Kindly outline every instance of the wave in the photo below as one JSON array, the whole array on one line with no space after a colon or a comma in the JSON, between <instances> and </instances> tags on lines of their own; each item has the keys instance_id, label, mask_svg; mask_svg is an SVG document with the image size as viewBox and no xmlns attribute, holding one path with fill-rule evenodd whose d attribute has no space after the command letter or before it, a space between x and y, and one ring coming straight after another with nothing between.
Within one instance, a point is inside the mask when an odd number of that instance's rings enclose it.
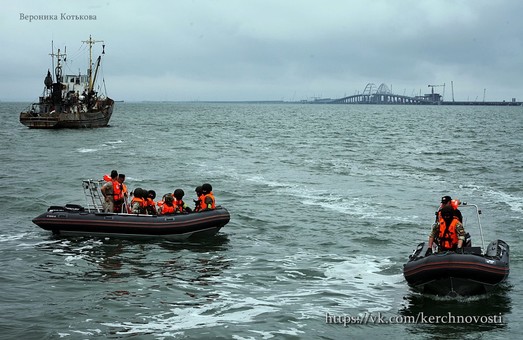
<instances>
[{"instance_id":1,"label":"wave","mask_svg":"<svg viewBox=\"0 0 523 340\"><path fill-rule=\"evenodd\" d=\"M351 309L357 309L360 313L392 310L399 295L396 291L404 287L403 276L386 274L386 270L396 264L389 259L365 255L352 258L341 257L333 254L313 254L299 252L282 258L262 261L256 257L246 257L241 260L241 266L234 271L228 271L216 278L216 282L206 282L212 289L211 295L200 292L195 295L190 294L191 299L169 303L167 309L157 314L141 316L139 321L118 321L102 323L106 327L117 328L113 332L120 335L154 334L164 336L179 336L196 330L217 333L224 324L241 324L247 331L250 324L258 326L262 324L267 326L265 330L258 327L253 332L266 334L270 337L285 334L300 336L307 333L306 319L322 320L326 312L331 313L345 313ZM277 329L268 326L283 320L289 322L289 327ZM244 294L245 290L249 290L249 297Z\"/></svg>"}]
</instances>

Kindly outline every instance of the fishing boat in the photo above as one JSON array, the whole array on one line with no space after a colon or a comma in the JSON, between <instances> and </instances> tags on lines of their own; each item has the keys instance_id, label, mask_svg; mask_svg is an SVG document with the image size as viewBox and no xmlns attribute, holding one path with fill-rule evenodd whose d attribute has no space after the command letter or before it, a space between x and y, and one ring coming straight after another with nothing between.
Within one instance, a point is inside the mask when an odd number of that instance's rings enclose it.
<instances>
[{"instance_id":1,"label":"fishing boat","mask_svg":"<svg viewBox=\"0 0 523 340\"><path fill-rule=\"evenodd\" d=\"M30 128L50 129L65 128L94 128L107 126L113 111L114 101L105 95L105 82L103 82L104 91L101 91L101 84L96 83L101 61L101 55L97 58L93 72L92 48L95 43L104 42L93 40L90 35L88 40L82 42L89 46L89 65L86 74L73 74L63 75L62 68L62 61L67 62L67 53L61 53L59 48L55 54L54 47L51 54L54 72L54 77L49 69L44 81L44 88L43 93L38 102L33 104L20 114L20 122ZM105 54L105 45L103 45L102 54ZM54 68L55 57L57 64Z\"/></svg>"},{"instance_id":2,"label":"fishing boat","mask_svg":"<svg viewBox=\"0 0 523 340\"><path fill-rule=\"evenodd\" d=\"M45 212L33 219L33 223L45 230L51 231L54 235L71 236L89 236L112 237L141 238L160 238L172 240L184 240L190 238L213 236L230 221L230 214L224 207L218 206L213 210L183 214L157 215L152 215L125 213L115 213L103 212L100 188L104 181L84 180L83 187L86 198L86 206L67 204L63 206L51 206Z\"/></svg>"},{"instance_id":3,"label":"fishing boat","mask_svg":"<svg viewBox=\"0 0 523 340\"><path fill-rule=\"evenodd\" d=\"M408 262L404 265L403 272L405 278L410 287L422 293L443 296L470 296L488 293L505 281L509 274L509 245L501 240L493 240L485 249L480 217L481 212L477 205L463 203L461 207L470 208L475 208L474 213L477 217L482 246L472 246L469 234L462 249L454 251L446 251L440 252L429 249L428 242L421 242L409 257ZM469 226L465 226L466 231Z\"/></svg>"}]
</instances>

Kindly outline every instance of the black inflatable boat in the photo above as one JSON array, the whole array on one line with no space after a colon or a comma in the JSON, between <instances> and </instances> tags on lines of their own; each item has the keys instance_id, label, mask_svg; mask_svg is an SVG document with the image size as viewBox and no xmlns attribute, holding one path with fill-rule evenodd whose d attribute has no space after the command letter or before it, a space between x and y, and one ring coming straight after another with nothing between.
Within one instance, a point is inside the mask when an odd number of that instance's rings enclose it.
<instances>
[{"instance_id":1,"label":"black inflatable boat","mask_svg":"<svg viewBox=\"0 0 523 340\"><path fill-rule=\"evenodd\" d=\"M405 279L412 288L423 293L441 296L467 296L484 294L490 291L495 287L506 280L509 274L509 245L501 240L495 240L490 243L484 251L479 247L465 246L460 251L432 252L428 247L428 242L420 243L409 258L408 262L404 265L403 272ZM483 240L479 218L480 210L474 205L467 205L476 208L480 233Z\"/></svg>"},{"instance_id":2,"label":"black inflatable boat","mask_svg":"<svg viewBox=\"0 0 523 340\"><path fill-rule=\"evenodd\" d=\"M86 201L86 207L74 204L67 204L63 206L52 206L44 213L33 219L34 223L43 229L51 231L56 235L73 236L105 236L113 237L117 236L147 238L160 238L181 240L197 236L210 236L215 234L230 221L230 214L224 207L218 206L213 210L185 214L153 215L103 212L100 188L105 181L88 179L83 181L83 188ZM128 211L126 208L121 211Z\"/></svg>"},{"instance_id":3,"label":"black inflatable boat","mask_svg":"<svg viewBox=\"0 0 523 340\"><path fill-rule=\"evenodd\" d=\"M230 213L224 207L218 207L214 210L195 213L166 215L150 215L119 213L109 213L90 211L79 205L66 205L64 206L52 206L44 213L33 219L34 223L43 229L51 231L55 234L69 236L67 235L78 236L86 235L93 236L114 236L137 237L157 237L180 240L195 236L207 236L215 234L230 221Z\"/></svg>"}]
</instances>

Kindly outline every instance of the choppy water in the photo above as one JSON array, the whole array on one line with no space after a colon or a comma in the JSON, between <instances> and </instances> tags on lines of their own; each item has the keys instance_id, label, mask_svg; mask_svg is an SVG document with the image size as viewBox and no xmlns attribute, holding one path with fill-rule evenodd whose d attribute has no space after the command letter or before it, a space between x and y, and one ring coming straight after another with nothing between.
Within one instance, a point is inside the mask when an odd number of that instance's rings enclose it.
<instances>
[{"instance_id":1,"label":"choppy water","mask_svg":"<svg viewBox=\"0 0 523 340\"><path fill-rule=\"evenodd\" d=\"M521 273L523 218L523 107L456 107L170 103L118 103L109 128L89 130L31 130L18 123L18 112L28 104L0 103L1 136L0 163L2 221L0 232L0 338L46 339L167 338L280 339L400 338L503 339L523 336ZM113 168L126 174L129 187L141 186L165 194L180 186L190 198L196 185L212 182L218 203L230 209L232 220L216 237L199 243L85 238L56 238L32 224L31 219L51 205L84 202L81 179L99 178ZM440 196L447 194L480 205L486 243L499 237L511 246L511 273L507 285L487 296L459 300L427 298L410 291L402 275L402 266L418 242L426 240ZM327 323L327 315L366 315L393 317L448 314L467 316L500 316L504 322L495 324L444 324L344 325ZM469 230L477 242L478 230Z\"/></svg>"}]
</instances>

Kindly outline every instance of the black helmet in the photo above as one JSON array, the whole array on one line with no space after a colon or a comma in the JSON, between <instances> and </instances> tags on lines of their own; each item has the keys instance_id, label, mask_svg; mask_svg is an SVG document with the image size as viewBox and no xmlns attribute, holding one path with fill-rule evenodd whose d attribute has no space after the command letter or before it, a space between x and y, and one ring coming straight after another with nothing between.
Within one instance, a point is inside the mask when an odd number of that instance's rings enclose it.
<instances>
[{"instance_id":1,"label":"black helmet","mask_svg":"<svg viewBox=\"0 0 523 340\"><path fill-rule=\"evenodd\" d=\"M202 185L202 189L203 193L210 193L212 191L212 187L211 184L207 183L205 183Z\"/></svg>"},{"instance_id":2,"label":"black helmet","mask_svg":"<svg viewBox=\"0 0 523 340\"><path fill-rule=\"evenodd\" d=\"M195 189L195 191L198 197L199 196L202 194L202 186L197 186Z\"/></svg>"},{"instance_id":3,"label":"black helmet","mask_svg":"<svg viewBox=\"0 0 523 340\"><path fill-rule=\"evenodd\" d=\"M149 190L147 193L147 197L152 198L150 199L155 199L156 197L156 192L153 190Z\"/></svg>"},{"instance_id":4,"label":"black helmet","mask_svg":"<svg viewBox=\"0 0 523 340\"><path fill-rule=\"evenodd\" d=\"M443 204L446 204L450 202L451 202L452 198L449 196L443 196L441 200L442 205Z\"/></svg>"},{"instance_id":5,"label":"black helmet","mask_svg":"<svg viewBox=\"0 0 523 340\"><path fill-rule=\"evenodd\" d=\"M184 191L181 189L176 189L173 194L173 195L176 199L180 200L182 199L184 195Z\"/></svg>"},{"instance_id":6,"label":"black helmet","mask_svg":"<svg viewBox=\"0 0 523 340\"><path fill-rule=\"evenodd\" d=\"M138 187L136 188L135 188L133 193L135 197L139 198L143 198L143 191L145 190L139 187Z\"/></svg>"}]
</instances>

